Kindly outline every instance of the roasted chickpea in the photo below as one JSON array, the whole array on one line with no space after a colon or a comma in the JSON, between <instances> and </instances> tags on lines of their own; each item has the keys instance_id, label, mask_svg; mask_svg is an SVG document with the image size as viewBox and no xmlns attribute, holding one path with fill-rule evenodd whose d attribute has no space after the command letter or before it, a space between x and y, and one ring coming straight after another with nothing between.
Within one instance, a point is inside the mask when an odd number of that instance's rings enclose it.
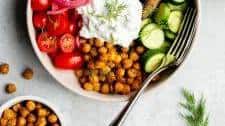
<instances>
[{"instance_id":1,"label":"roasted chickpea","mask_svg":"<svg viewBox=\"0 0 225 126\"><path fill-rule=\"evenodd\" d=\"M81 49L83 53L89 53L91 50L91 45L87 43L85 43L83 44Z\"/></svg>"},{"instance_id":2,"label":"roasted chickpea","mask_svg":"<svg viewBox=\"0 0 225 126\"><path fill-rule=\"evenodd\" d=\"M44 106L40 103L36 103L36 109L39 109L43 107Z\"/></svg>"},{"instance_id":3,"label":"roasted chickpea","mask_svg":"<svg viewBox=\"0 0 225 126\"><path fill-rule=\"evenodd\" d=\"M136 52L140 54L143 54L145 50L146 49L142 46L138 46L137 48L136 46Z\"/></svg>"},{"instance_id":4,"label":"roasted chickpea","mask_svg":"<svg viewBox=\"0 0 225 126\"><path fill-rule=\"evenodd\" d=\"M21 116L25 118L30 114L28 113L30 113L28 109L24 107L20 107L22 108L19 110Z\"/></svg>"},{"instance_id":5,"label":"roasted chickpea","mask_svg":"<svg viewBox=\"0 0 225 126\"><path fill-rule=\"evenodd\" d=\"M140 84L138 80L134 80L134 81L131 85L131 89L134 90L138 90L140 88Z\"/></svg>"},{"instance_id":6,"label":"roasted chickpea","mask_svg":"<svg viewBox=\"0 0 225 126\"><path fill-rule=\"evenodd\" d=\"M102 74L99 76L99 80L102 82L104 82L106 80L106 76Z\"/></svg>"},{"instance_id":7,"label":"roasted chickpea","mask_svg":"<svg viewBox=\"0 0 225 126\"><path fill-rule=\"evenodd\" d=\"M95 46L98 47L102 47L104 45L104 41L100 39L96 38L95 39Z\"/></svg>"},{"instance_id":8,"label":"roasted chickpea","mask_svg":"<svg viewBox=\"0 0 225 126\"><path fill-rule=\"evenodd\" d=\"M85 54L84 57L85 62L86 61L90 61L91 60L91 56L89 54Z\"/></svg>"},{"instance_id":9,"label":"roasted chickpea","mask_svg":"<svg viewBox=\"0 0 225 126\"><path fill-rule=\"evenodd\" d=\"M8 119L8 120L11 119L16 118L17 114L11 109L6 109L3 114L3 118Z\"/></svg>"},{"instance_id":10,"label":"roasted chickpea","mask_svg":"<svg viewBox=\"0 0 225 126\"><path fill-rule=\"evenodd\" d=\"M23 117L18 117L17 121L17 125L20 126L25 126L26 124L26 119Z\"/></svg>"},{"instance_id":11,"label":"roasted chickpea","mask_svg":"<svg viewBox=\"0 0 225 126\"><path fill-rule=\"evenodd\" d=\"M46 108L41 108L37 110L37 115L40 117L46 117L48 113L48 112Z\"/></svg>"},{"instance_id":12,"label":"roasted chickpea","mask_svg":"<svg viewBox=\"0 0 225 126\"><path fill-rule=\"evenodd\" d=\"M8 120L4 118L0 118L0 126L7 126Z\"/></svg>"},{"instance_id":13,"label":"roasted chickpea","mask_svg":"<svg viewBox=\"0 0 225 126\"><path fill-rule=\"evenodd\" d=\"M32 123L36 122L37 119L35 115L31 113L27 116L27 122Z\"/></svg>"},{"instance_id":14,"label":"roasted chickpea","mask_svg":"<svg viewBox=\"0 0 225 126\"><path fill-rule=\"evenodd\" d=\"M19 104L14 105L12 108L14 112L18 112L21 107L21 104L17 103Z\"/></svg>"},{"instance_id":15,"label":"roasted chickpea","mask_svg":"<svg viewBox=\"0 0 225 126\"><path fill-rule=\"evenodd\" d=\"M30 111L31 111L35 110L36 106L35 102L31 101L27 101L26 104L26 108Z\"/></svg>"},{"instance_id":16,"label":"roasted chickpea","mask_svg":"<svg viewBox=\"0 0 225 126\"><path fill-rule=\"evenodd\" d=\"M117 77L123 77L125 74L125 69L121 68L117 69L116 73Z\"/></svg>"},{"instance_id":17,"label":"roasted chickpea","mask_svg":"<svg viewBox=\"0 0 225 126\"><path fill-rule=\"evenodd\" d=\"M111 70L112 69L108 66L107 66L103 68L102 67L102 72L104 75L108 74Z\"/></svg>"},{"instance_id":18,"label":"roasted chickpea","mask_svg":"<svg viewBox=\"0 0 225 126\"><path fill-rule=\"evenodd\" d=\"M135 70L140 70L141 68L140 64L136 62L136 63L133 64L133 68L137 69Z\"/></svg>"},{"instance_id":19,"label":"roasted chickpea","mask_svg":"<svg viewBox=\"0 0 225 126\"><path fill-rule=\"evenodd\" d=\"M8 74L9 70L9 64L1 64L0 67L0 74Z\"/></svg>"},{"instance_id":20,"label":"roasted chickpea","mask_svg":"<svg viewBox=\"0 0 225 126\"><path fill-rule=\"evenodd\" d=\"M83 75L83 70L81 69L77 70L75 70L75 73L78 78L82 77Z\"/></svg>"},{"instance_id":21,"label":"roasted chickpea","mask_svg":"<svg viewBox=\"0 0 225 126\"><path fill-rule=\"evenodd\" d=\"M128 68L127 73L128 77L133 78L135 78L137 75L137 70L136 70L133 68L129 69Z\"/></svg>"},{"instance_id":22,"label":"roasted chickpea","mask_svg":"<svg viewBox=\"0 0 225 126\"><path fill-rule=\"evenodd\" d=\"M100 47L98 50L99 53L102 54L106 54L107 52L107 48L105 47Z\"/></svg>"},{"instance_id":23,"label":"roasted chickpea","mask_svg":"<svg viewBox=\"0 0 225 126\"><path fill-rule=\"evenodd\" d=\"M104 94L108 94L110 91L110 89L109 84L103 84L101 88L101 92Z\"/></svg>"},{"instance_id":24,"label":"roasted chickpea","mask_svg":"<svg viewBox=\"0 0 225 126\"><path fill-rule=\"evenodd\" d=\"M88 80L88 78L84 76L85 77L81 77L79 80L80 83L83 84L87 82Z\"/></svg>"},{"instance_id":25,"label":"roasted chickpea","mask_svg":"<svg viewBox=\"0 0 225 126\"><path fill-rule=\"evenodd\" d=\"M96 61L96 65L95 63L97 69L101 69L105 67L106 66L105 62L101 61Z\"/></svg>"},{"instance_id":26,"label":"roasted chickpea","mask_svg":"<svg viewBox=\"0 0 225 126\"><path fill-rule=\"evenodd\" d=\"M96 75L93 74L89 76L89 80L91 83L95 83L99 82L99 77Z\"/></svg>"},{"instance_id":27,"label":"roasted chickpea","mask_svg":"<svg viewBox=\"0 0 225 126\"><path fill-rule=\"evenodd\" d=\"M117 64L118 64L122 61L122 57L120 55L116 55L114 60L113 61Z\"/></svg>"},{"instance_id":28,"label":"roasted chickpea","mask_svg":"<svg viewBox=\"0 0 225 126\"><path fill-rule=\"evenodd\" d=\"M122 93L124 94L128 94L132 91L131 90L130 86L125 84L123 88L123 89Z\"/></svg>"},{"instance_id":29,"label":"roasted chickpea","mask_svg":"<svg viewBox=\"0 0 225 126\"><path fill-rule=\"evenodd\" d=\"M92 84L88 82L86 82L86 84L85 82L83 86L85 90L89 91L93 91L94 88Z\"/></svg>"},{"instance_id":30,"label":"roasted chickpea","mask_svg":"<svg viewBox=\"0 0 225 126\"><path fill-rule=\"evenodd\" d=\"M107 74L107 79L109 83L111 83L116 80L116 76L115 76L114 72L109 72L108 76Z\"/></svg>"},{"instance_id":31,"label":"roasted chickpea","mask_svg":"<svg viewBox=\"0 0 225 126\"><path fill-rule=\"evenodd\" d=\"M108 62L107 64L110 68L114 68L116 66L114 62Z\"/></svg>"},{"instance_id":32,"label":"roasted chickpea","mask_svg":"<svg viewBox=\"0 0 225 126\"><path fill-rule=\"evenodd\" d=\"M107 41L106 46L108 49L112 49L113 48L113 44L108 42Z\"/></svg>"},{"instance_id":33,"label":"roasted chickpea","mask_svg":"<svg viewBox=\"0 0 225 126\"><path fill-rule=\"evenodd\" d=\"M121 55L122 59L127 59L128 58L128 54L126 53L122 53Z\"/></svg>"},{"instance_id":34,"label":"roasted chickpea","mask_svg":"<svg viewBox=\"0 0 225 126\"><path fill-rule=\"evenodd\" d=\"M127 69L131 68L133 63L132 60L128 59L124 59L126 60L123 60L123 66L126 70Z\"/></svg>"},{"instance_id":35,"label":"roasted chickpea","mask_svg":"<svg viewBox=\"0 0 225 126\"><path fill-rule=\"evenodd\" d=\"M8 120L7 126L16 126L17 119L15 118Z\"/></svg>"},{"instance_id":36,"label":"roasted chickpea","mask_svg":"<svg viewBox=\"0 0 225 126\"><path fill-rule=\"evenodd\" d=\"M135 61L139 60L139 55L135 52L131 52L129 56L131 60Z\"/></svg>"},{"instance_id":37,"label":"roasted chickpea","mask_svg":"<svg viewBox=\"0 0 225 126\"><path fill-rule=\"evenodd\" d=\"M102 61L107 62L108 60L108 55L107 54L103 54L99 56L99 59Z\"/></svg>"},{"instance_id":38,"label":"roasted chickpea","mask_svg":"<svg viewBox=\"0 0 225 126\"><path fill-rule=\"evenodd\" d=\"M90 53L92 57L94 57L98 56L98 53L96 48L92 47Z\"/></svg>"},{"instance_id":39,"label":"roasted chickpea","mask_svg":"<svg viewBox=\"0 0 225 126\"><path fill-rule=\"evenodd\" d=\"M22 76L23 78L27 80L29 80L33 78L33 74L34 74L33 70L29 68L27 68L23 71Z\"/></svg>"},{"instance_id":40,"label":"roasted chickpea","mask_svg":"<svg viewBox=\"0 0 225 126\"><path fill-rule=\"evenodd\" d=\"M122 82L118 82L116 83L115 84L115 92L118 93L122 93L124 88L124 84L120 83Z\"/></svg>"},{"instance_id":41,"label":"roasted chickpea","mask_svg":"<svg viewBox=\"0 0 225 126\"><path fill-rule=\"evenodd\" d=\"M99 90L100 92L100 87L101 87L100 83L96 83L98 82L94 83L93 82L93 87L94 91L98 92Z\"/></svg>"},{"instance_id":42,"label":"roasted chickpea","mask_svg":"<svg viewBox=\"0 0 225 126\"><path fill-rule=\"evenodd\" d=\"M128 78L127 80L127 84L131 85L134 81L134 78Z\"/></svg>"},{"instance_id":43,"label":"roasted chickpea","mask_svg":"<svg viewBox=\"0 0 225 126\"><path fill-rule=\"evenodd\" d=\"M53 123L51 124L56 123L57 123L58 118L57 117L55 114L50 114L48 117L48 122Z\"/></svg>"},{"instance_id":44,"label":"roasted chickpea","mask_svg":"<svg viewBox=\"0 0 225 126\"><path fill-rule=\"evenodd\" d=\"M47 125L47 121L45 117L39 117L36 122L35 125L36 126L46 126Z\"/></svg>"},{"instance_id":45,"label":"roasted chickpea","mask_svg":"<svg viewBox=\"0 0 225 126\"><path fill-rule=\"evenodd\" d=\"M95 63L93 61L89 61L88 63L88 67L87 65L88 69L94 69L95 67Z\"/></svg>"},{"instance_id":46,"label":"roasted chickpea","mask_svg":"<svg viewBox=\"0 0 225 126\"><path fill-rule=\"evenodd\" d=\"M7 93L11 94L15 92L16 92L17 89L15 84L11 83L7 84L5 89Z\"/></svg>"}]
</instances>

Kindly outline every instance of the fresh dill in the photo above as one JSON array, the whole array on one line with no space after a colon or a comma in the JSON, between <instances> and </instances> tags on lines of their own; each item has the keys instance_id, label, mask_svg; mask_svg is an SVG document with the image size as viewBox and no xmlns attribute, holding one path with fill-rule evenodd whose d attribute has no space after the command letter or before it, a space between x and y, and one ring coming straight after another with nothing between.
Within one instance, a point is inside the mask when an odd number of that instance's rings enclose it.
<instances>
[{"instance_id":1,"label":"fresh dill","mask_svg":"<svg viewBox=\"0 0 225 126\"><path fill-rule=\"evenodd\" d=\"M197 100L194 95L194 94L189 91L185 89L184 88L182 92L184 99L185 97L185 102L180 103L181 107L185 109L186 112L185 113L181 113L181 115L185 120L187 124L187 126L208 126L209 118L208 114L206 112L206 106L205 108L206 101L204 97L202 96L200 100Z\"/></svg>"},{"instance_id":2,"label":"fresh dill","mask_svg":"<svg viewBox=\"0 0 225 126\"><path fill-rule=\"evenodd\" d=\"M118 17L123 16L122 13L127 9L127 5L118 1L119 0L108 0L104 3L106 4L104 5L107 11L106 14L96 14L94 10L91 12L89 12L89 14L103 20L111 21L110 22L117 19Z\"/></svg>"}]
</instances>

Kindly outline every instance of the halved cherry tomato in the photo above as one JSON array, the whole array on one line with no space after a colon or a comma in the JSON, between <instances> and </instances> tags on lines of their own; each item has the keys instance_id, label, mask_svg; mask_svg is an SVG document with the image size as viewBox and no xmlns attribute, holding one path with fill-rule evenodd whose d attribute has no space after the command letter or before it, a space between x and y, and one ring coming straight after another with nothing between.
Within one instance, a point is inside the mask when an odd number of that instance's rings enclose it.
<instances>
[{"instance_id":1,"label":"halved cherry tomato","mask_svg":"<svg viewBox=\"0 0 225 126\"><path fill-rule=\"evenodd\" d=\"M60 39L59 42L59 46L62 52L66 53L70 53L74 51L75 45L75 40L74 36L68 33L64 34Z\"/></svg>"},{"instance_id":2,"label":"halved cherry tomato","mask_svg":"<svg viewBox=\"0 0 225 126\"><path fill-rule=\"evenodd\" d=\"M37 39L37 43L39 48L42 52L53 53L51 52L56 52L57 48L57 38L53 36L50 36L47 32L43 32L42 34L41 32Z\"/></svg>"},{"instance_id":3,"label":"halved cherry tomato","mask_svg":"<svg viewBox=\"0 0 225 126\"><path fill-rule=\"evenodd\" d=\"M67 32L68 30L69 24L68 15L66 14L59 14L57 15L52 15L48 17L47 30L49 33L49 34L57 36L61 35Z\"/></svg>"},{"instance_id":4,"label":"halved cherry tomato","mask_svg":"<svg viewBox=\"0 0 225 126\"><path fill-rule=\"evenodd\" d=\"M48 21L46 13L42 12L37 12L39 13L35 13L33 16L33 23L35 27L41 29L45 28L47 24L47 19Z\"/></svg>"},{"instance_id":5,"label":"halved cherry tomato","mask_svg":"<svg viewBox=\"0 0 225 126\"><path fill-rule=\"evenodd\" d=\"M44 11L48 9L50 4L49 0L31 0L31 6L34 11Z\"/></svg>"},{"instance_id":6,"label":"halved cherry tomato","mask_svg":"<svg viewBox=\"0 0 225 126\"><path fill-rule=\"evenodd\" d=\"M62 53L58 55L54 58L54 64L57 68L66 69L80 69L83 65L83 61L84 63L82 55L78 52L74 52L72 53Z\"/></svg>"}]
</instances>

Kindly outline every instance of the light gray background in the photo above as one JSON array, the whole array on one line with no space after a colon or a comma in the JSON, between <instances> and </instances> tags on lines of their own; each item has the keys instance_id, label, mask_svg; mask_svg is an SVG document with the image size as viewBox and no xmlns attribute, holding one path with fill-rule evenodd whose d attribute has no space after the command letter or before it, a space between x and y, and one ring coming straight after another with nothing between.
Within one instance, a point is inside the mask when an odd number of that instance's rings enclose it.
<instances>
[{"instance_id":1,"label":"light gray background","mask_svg":"<svg viewBox=\"0 0 225 126\"><path fill-rule=\"evenodd\" d=\"M184 87L191 89L199 94L204 93L207 98L207 106L210 113L210 125L215 126L220 126L225 125L225 48L225 0L202 0L202 12L200 36L195 45L190 56L183 66L179 70L179 71L163 84L148 92L144 96L137 105L126 122L126 126L184 126L184 122L179 118L178 113L179 110L178 103L181 99L180 92L181 88ZM44 97L59 107L64 116L67 126L106 126L120 110L125 103L106 103L92 100L78 96L59 85L45 70L40 64L33 51L26 32L25 17L25 8L26 0L0 0L0 62L6 62L10 64L10 73L6 76L0 76L0 103L3 103L9 99L19 95L34 95ZM21 71L27 66L33 68L35 72L34 80L29 81L23 80L20 76ZM4 85L9 82L17 83L18 91L13 95L8 95L4 93Z\"/></svg>"}]
</instances>

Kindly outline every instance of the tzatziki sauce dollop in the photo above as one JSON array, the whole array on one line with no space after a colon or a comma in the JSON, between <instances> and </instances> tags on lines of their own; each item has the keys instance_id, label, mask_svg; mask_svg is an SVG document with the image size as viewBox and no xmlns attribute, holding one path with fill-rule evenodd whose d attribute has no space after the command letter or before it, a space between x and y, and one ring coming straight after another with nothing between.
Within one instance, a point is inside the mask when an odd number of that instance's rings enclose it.
<instances>
[{"instance_id":1,"label":"tzatziki sauce dollop","mask_svg":"<svg viewBox=\"0 0 225 126\"><path fill-rule=\"evenodd\" d=\"M77 9L79 14L81 14L83 21L83 25L80 32L80 36L88 39L93 38L98 38L104 41L109 42L125 47L129 47L133 40L137 39L141 27L142 17L142 10L143 8L141 2L138 0L91 0L91 1L88 5L81 7Z\"/></svg>"}]
</instances>

